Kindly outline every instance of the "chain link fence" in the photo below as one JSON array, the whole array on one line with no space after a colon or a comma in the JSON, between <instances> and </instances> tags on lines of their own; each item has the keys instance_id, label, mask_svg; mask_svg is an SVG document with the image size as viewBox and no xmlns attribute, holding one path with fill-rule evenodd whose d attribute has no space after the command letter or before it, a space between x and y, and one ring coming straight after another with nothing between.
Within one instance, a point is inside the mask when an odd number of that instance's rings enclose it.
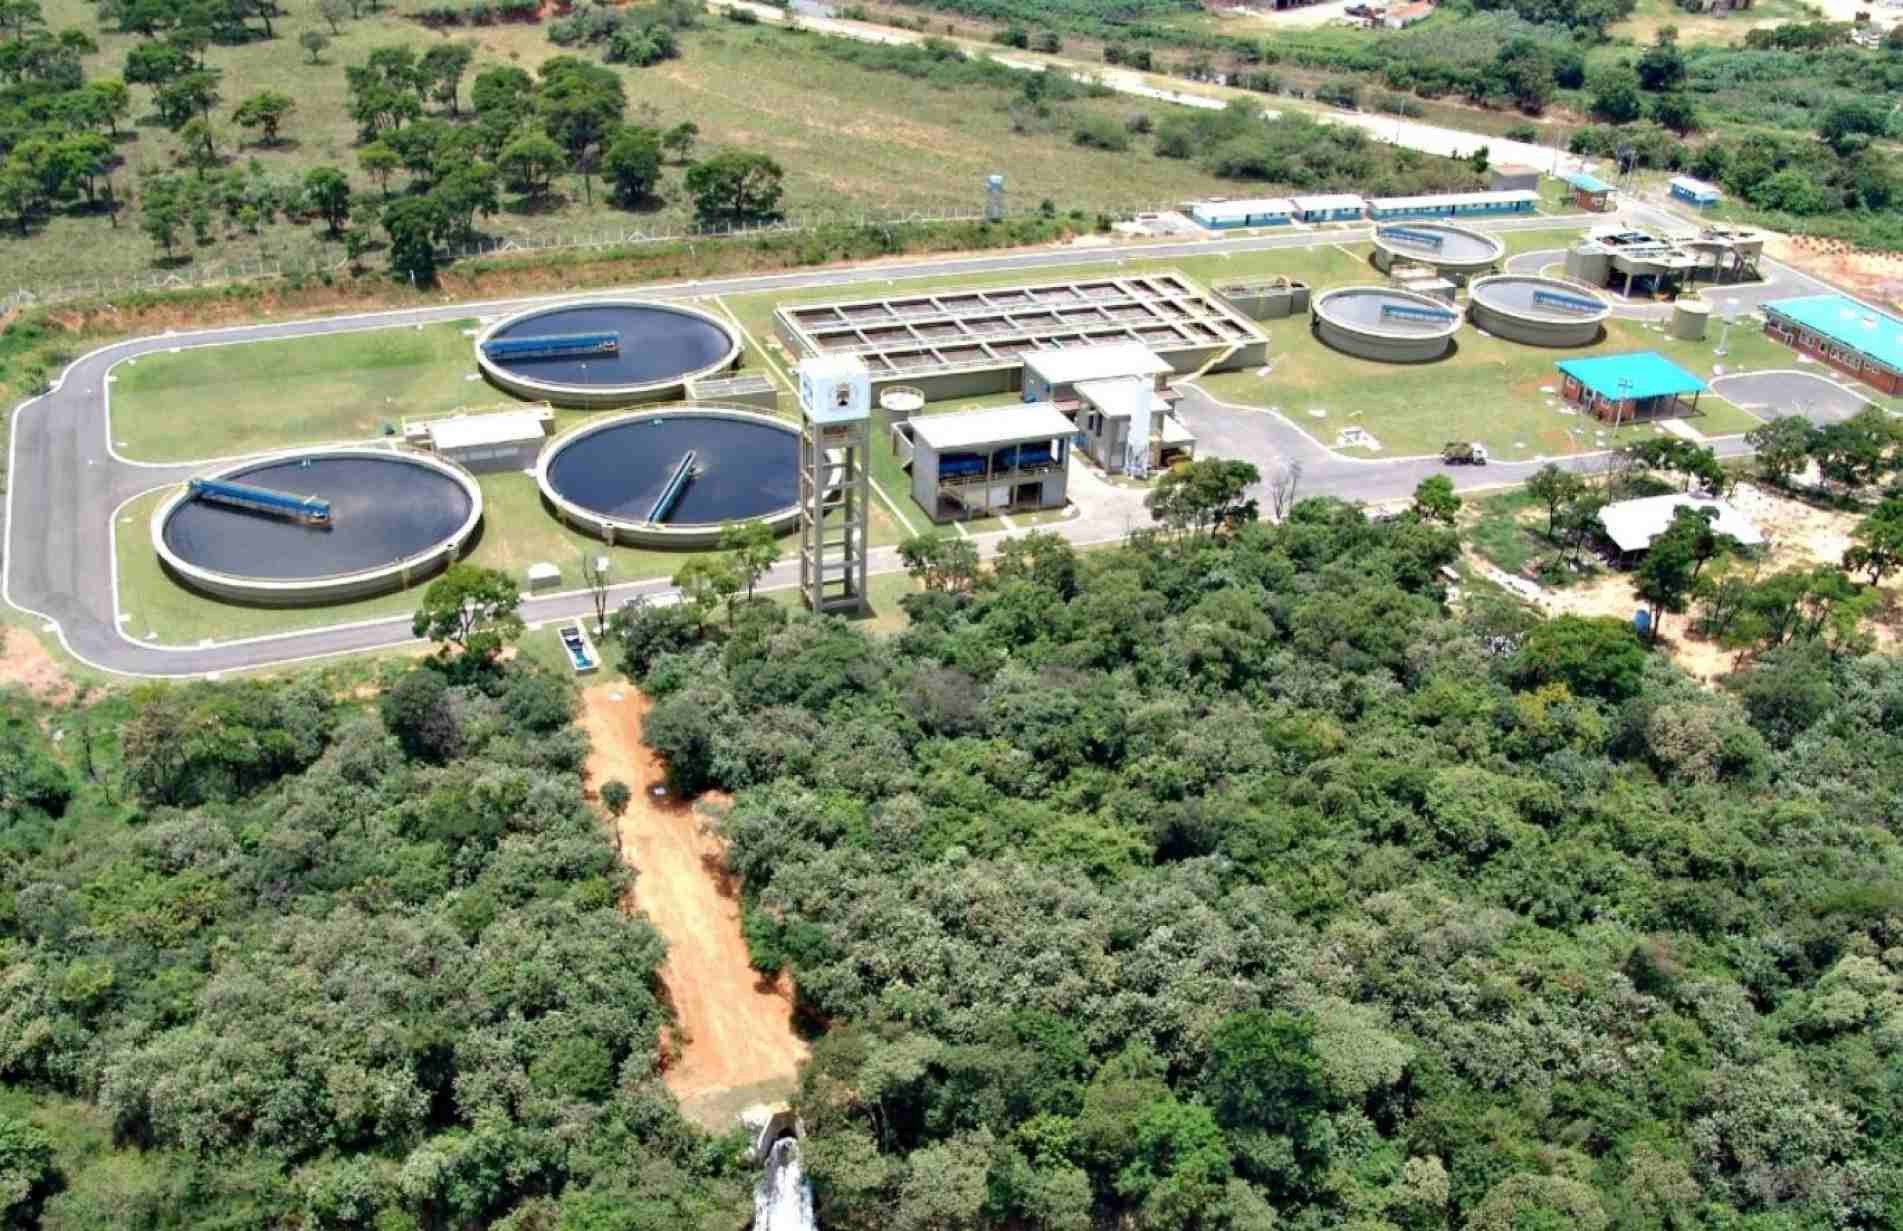
<instances>
[{"instance_id":1,"label":"chain link fence","mask_svg":"<svg viewBox=\"0 0 1903 1231\"><path fill-rule=\"evenodd\" d=\"M823 212L755 224L629 226L504 237L446 246L437 255L444 266L463 259L573 250L609 250L686 242L744 240L779 235L809 234L844 228L865 231L886 227L944 225L983 222L987 212L980 206L901 211ZM83 280L61 285L15 288L0 298L0 311L129 294L191 289L341 272L351 264L348 258L326 261L281 257L261 257L172 270L149 271ZM1006 212L1004 222L1083 213L1089 219L1102 215L1119 221L1178 208L1175 203L1113 206L1093 205L1047 211L1042 208Z\"/></svg>"}]
</instances>

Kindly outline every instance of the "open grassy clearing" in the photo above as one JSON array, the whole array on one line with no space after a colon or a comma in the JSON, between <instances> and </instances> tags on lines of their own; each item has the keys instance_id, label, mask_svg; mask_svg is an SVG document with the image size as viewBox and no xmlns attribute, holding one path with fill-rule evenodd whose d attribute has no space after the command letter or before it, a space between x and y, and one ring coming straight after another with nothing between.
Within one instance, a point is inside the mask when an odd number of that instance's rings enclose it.
<instances>
[{"instance_id":1,"label":"open grassy clearing","mask_svg":"<svg viewBox=\"0 0 1903 1231\"><path fill-rule=\"evenodd\" d=\"M682 57L648 69L620 69L632 119L669 125L689 118L700 126L701 149L728 143L770 151L787 169L785 208L796 215L818 210L917 209L980 203L983 175L1008 167L1013 199L1021 208L1048 197L1067 208L1166 200L1218 191L1225 185L1190 163L1157 159L1142 140L1123 153L1087 150L1070 141L1074 116L1094 113L1116 118L1165 106L1115 98L1062 103L1045 119L1008 110L1014 91L984 88L948 89L843 63L815 46L821 36L767 26L743 27L710 16L702 28L682 35ZM208 63L224 73L219 121L228 165L256 162L271 175L299 178L311 165L332 164L352 174L365 223L379 206L377 189L356 167L357 127L345 111L344 65L361 62L374 47L401 44L423 49L444 38L470 39L479 50L463 84L465 116L469 83L484 69L510 63L529 69L564 50L549 42L540 24L504 24L457 31L431 31L402 15L406 3L346 23L315 65L297 44L300 33L315 28L330 34L313 5L288 8L273 40L208 49ZM59 215L28 239L0 238L6 285L49 286L154 268L157 251L138 228L136 202L114 229L103 216ZM555 201L538 205L505 193L502 213L480 221L484 234L499 239L626 225L681 224L692 216L680 166L668 167L654 202L637 214L609 205L599 183L591 205L577 177L563 177ZM260 260L339 265L344 251L317 227L277 221L254 235L219 215L209 243L180 253L197 264ZM151 90L133 86L133 118L116 182L121 199L133 203L140 173L174 167L178 143L151 113ZM99 29L96 7L85 0L47 0L49 27L77 27L95 35L102 49L85 60L88 79L118 75L137 36ZM249 135L228 122L236 102L266 87L292 94L298 105L275 148L239 143Z\"/></svg>"},{"instance_id":2,"label":"open grassy clearing","mask_svg":"<svg viewBox=\"0 0 1903 1231\"><path fill-rule=\"evenodd\" d=\"M1780 25L1788 21L1809 19L1808 7L1797 0L1756 0L1748 11L1731 14L1696 14L1685 11L1669 0L1637 0L1631 16L1610 26L1608 32L1614 39L1628 38L1640 46L1649 45L1663 26L1676 27L1680 44L1711 43L1741 43L1750 30Z\"/></svg>"},{"instance_id":3,"label":"open grassy clearing","mask_svg":"<svg viewBox=\"0 0 1903 1231\"><path fill-rule=\"evenodd\" d=\"M1379 453L1350 452L1355 456L1402 456L1437 452L1448 439L1480 440L1502 461L1592 451L1636 433L1651 434L1649 423L1606 434L1592 418L1567 413L1555 394L1561 380L1553 365L1565 357L1654 349L1705 377L1712 373L1711 343L1680 343L1630 322L1613 320L1599 344L1575 350L1548 350L1484 336L1470 327L1457 334L1455 354L1431 365L1401 366L1346 356L1317 341L1304 321L1290 320L1271 330L1269 376L1253 370L1205 377L1201 385L1223 401L1276 408L1322 444L1333 447L1337 433L1348 427L1362 427L1381 443ZM1708 393L1688 425L1709 437L1747 431L1760 420ZM1730 371L1742 360L1735 335Z\"/></svg>"},{"instance_id":4,"label":"open grassy clearing","mask_svg":"<svg viewBox=\"0 0 1903 1231\"><path fill-rule=\"evenodd\" d=\"M379 329L295 339L190 348L128 360L114 368L110 400L112 438L120 454L142 461L169 462L247 453L294 444L372 438L402 418L507 400L475 376L469 331L476 322L465 320L437 325Z\"/></svg>"}]
</instances>

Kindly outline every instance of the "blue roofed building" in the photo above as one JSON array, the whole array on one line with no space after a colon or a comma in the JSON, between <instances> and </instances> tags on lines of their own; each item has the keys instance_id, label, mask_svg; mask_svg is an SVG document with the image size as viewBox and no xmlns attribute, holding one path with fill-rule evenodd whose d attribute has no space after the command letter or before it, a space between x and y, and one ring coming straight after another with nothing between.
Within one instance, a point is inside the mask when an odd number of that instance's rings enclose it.
<instances>
[{"instance_id":1,"label":"blue roofed building","mask_svg":"<svg viewBox=\"0 0 1903 1231\"><path fill-rule=\"evenodd\" d=\"M1648 351L1566 360L1556 364L1563 377L1562 396L1589 413L1616 423L1678 416L1696 413L1698 397L1708 388L1702 379L1657 353Z\"/></svg>"},{"instance_id":2,"label":"blue roofed building","mask_svg":"<svg viewBox=\"0 0 1903 1231\"><path fill-rule=\"evenodd\" d=\"M1903 319L1840 294L1821 294L1765 302L1760 306L1766 318L1765 333L1832 366L1851 377L1893 395L1903 392Z\"/></svg>"}]
</instances>

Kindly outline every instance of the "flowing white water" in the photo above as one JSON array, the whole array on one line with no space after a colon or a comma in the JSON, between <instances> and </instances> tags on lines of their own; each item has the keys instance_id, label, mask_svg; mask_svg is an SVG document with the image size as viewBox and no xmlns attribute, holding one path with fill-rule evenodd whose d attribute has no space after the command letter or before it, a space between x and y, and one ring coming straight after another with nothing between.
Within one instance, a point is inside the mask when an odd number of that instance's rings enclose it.
<instances>
[{"instance_id":1,"label":"flowing white water","mask_svg":"<svg viewBox=\"0 0 1903 1231\"><path fill-rule=\"evenodd\" d=\"M791 1135L774 1142L756 1187L753 1231L815 1231L812 1191L804 1177L799 1157L798 1143Z\"/></svg>"}]
</instances>

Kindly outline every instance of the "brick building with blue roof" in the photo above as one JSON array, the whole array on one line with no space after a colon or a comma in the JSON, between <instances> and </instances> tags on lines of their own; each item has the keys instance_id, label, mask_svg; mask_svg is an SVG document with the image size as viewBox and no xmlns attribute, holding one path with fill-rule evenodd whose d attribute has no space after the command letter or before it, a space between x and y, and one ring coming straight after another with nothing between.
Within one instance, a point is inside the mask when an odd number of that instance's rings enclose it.
<instances>
[{"instance_id":1,"label":"brick building with blue roof","mask_svg":"<svg viewBox=\"0 0 1903 1231\"><path fill-rule=\"evenodd\" d=\"M1556 364L1564 379L1562 394L1569 401L1600 418L1620 422L1678 416L1696 413L1698 397L1708 388L1703 380L1657 353L1648 351L1566 360Z\"/></svg>"},{"instance_id":2,"label":"brick building with blue roof","mask_svg":"<svg viewBox=\"0 0 1903 1231\"><path fill-rule=\"evenodd\" d=\"M1765 302L1760 306L1766 317L1765 333L1832 366L1847 375L1891 395L1903 393L1903 319L1840 294L1821 294Z\"/></svg>"}]
</instances>

